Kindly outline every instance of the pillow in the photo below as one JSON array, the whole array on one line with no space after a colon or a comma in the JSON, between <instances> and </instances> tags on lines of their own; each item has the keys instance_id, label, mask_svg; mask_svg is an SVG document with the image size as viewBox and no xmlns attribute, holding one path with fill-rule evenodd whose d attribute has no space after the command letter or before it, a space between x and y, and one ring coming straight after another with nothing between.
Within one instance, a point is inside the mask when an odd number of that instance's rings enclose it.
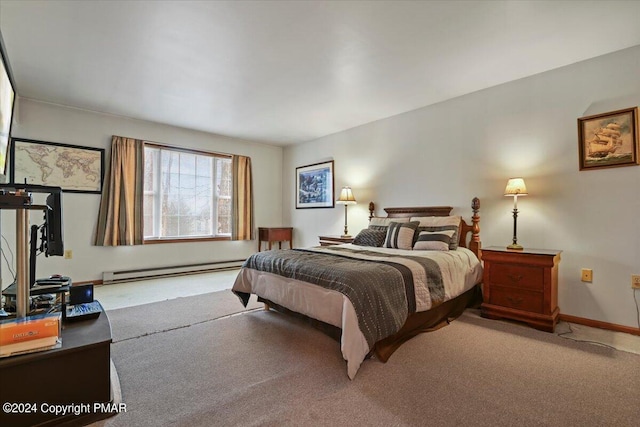
<instances>
[{"instance_id":1,"label":"pillow","mask_svg":"<svg viewBox=\"0 0 640 427\"><path fill-rule=\"evenodd\" d=\"M407 218L398 218L376 217L371 217L368 229L378 230L382 230L386 232L388 227L391 222L402 223L409 222L410 218L406 217Z\"/></svg>"},{"instance_id":2,"label":"pillow","mask_svg":"<svg viewBox=\"0 0 640 427\"><path fill-rule=\"evenodd\" d=\"M367 229L362 229L358 234L353 240L352 244L362 246L380 247L384 243L386 236L387 232L383 230Z\"/></svg>"},{"instance_id":3,"label":"pillow","mask_svg":"<svg viewBox=\"0 0 640 427\"><path fill-rule=\"evenodd\" d=\"M461 221L462 220L461 216L432 216L430 217L412 217L410 221L418 221L419 223L418 233L422 231L427 231L434 232L446 230L454 230L455 232L451 238L449 244L449 250L456 250L458 246Z\"/></svg>"},{"instance_id":4,"label":"pillow","mask_svg":"<svg viewBox=\"0 0 640 427\"><path fill-rule=\"evenodd\" d=\"M403 223L395 222L390 222L386 235L385 241L383 246L387 248L404 249L411 250L413 247L413 242L415 233L420 222L407 222Z\"/></svg>"},{"instance_id":5,"label":"pillow","mask_svg":"<svg viewBox=\"0 0 640 427\"><path fill-rule=\"evenodd\" d=\"M448 251L451 239L456 232L453 230L443 230L434 232L426 231L420 231L416 242L413 247L414 250L429 250Z\"/></svg>"}]
</instances>

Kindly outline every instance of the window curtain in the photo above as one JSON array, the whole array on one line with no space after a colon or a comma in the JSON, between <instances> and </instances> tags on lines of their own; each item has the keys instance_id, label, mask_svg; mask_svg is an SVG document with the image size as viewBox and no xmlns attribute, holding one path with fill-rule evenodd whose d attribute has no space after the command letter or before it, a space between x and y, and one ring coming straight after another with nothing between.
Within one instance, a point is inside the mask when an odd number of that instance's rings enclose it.
<instances>
[{"instance_id":1,"label":"window curtain","mask_svg":"<svg viewBox=\"0 0 640 427\"><path fill-rule=\"evenodd\" d=\"M253 194L251 163L251 158L243 156L234 155L232 161L233 190L232 199L232 240L253 240L254 236Z\"/></svg>"},{"instance_id":2,"label":"window curtain","mask_svg":"<svg viewBox=\"0 0 640 427\"><path fill-rule=\"evenodd\" d=\"M144 172L143 161L144 145L142 140L113 136L112 141L110 166L107 172L107 185L104 186L101 200L96 233L95 246L114 246L137 245L143 244L143 220L142 216L143 190L143 176Z\"/></svg>"}]
</instances>

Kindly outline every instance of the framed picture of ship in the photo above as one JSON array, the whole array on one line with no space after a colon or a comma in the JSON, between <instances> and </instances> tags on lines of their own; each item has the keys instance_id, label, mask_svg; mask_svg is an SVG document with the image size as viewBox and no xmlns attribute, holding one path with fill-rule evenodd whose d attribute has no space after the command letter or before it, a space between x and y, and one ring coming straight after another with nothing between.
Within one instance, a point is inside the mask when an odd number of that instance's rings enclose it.
<instances>
[{"instance_id":1,"label":"framed picture of ship","mask_svg":"<svg viewBox=\"0 0 640 427\"><path fill-rule=\"evenodd\" d=\"M578 118L578 130L580 165L580 170L636 165L638 164L638 108L635 107L601 114Z\"/></svg>"}]
</instances>

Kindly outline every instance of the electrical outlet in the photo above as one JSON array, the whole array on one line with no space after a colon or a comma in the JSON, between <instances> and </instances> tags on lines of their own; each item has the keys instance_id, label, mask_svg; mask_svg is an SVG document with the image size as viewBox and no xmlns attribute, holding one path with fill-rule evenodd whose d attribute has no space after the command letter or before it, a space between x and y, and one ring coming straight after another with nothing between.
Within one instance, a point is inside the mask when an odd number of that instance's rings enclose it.
<instances>
[{"instance_id":1,"label":"electrical outlet","mask_svg":"<svg viewBox=\"0 0 640 427\"><path fill-rule=\"evenodd\" d=\"M640 275L632 275L631 278L631 287L634 289L640 289Z\"/></svg>"},{"instance_id":2,"label":"electrical outlet","mask_svg":"<svg viewBox=\"0 0 640 427\"><path fill-rule=\"evenodd\" d=\"M64 258L67 259L72 259L73 255L72 250L65 250L64 253Z\"/></svg>"},{"instance_id":3,"label":"electrical outlet","mask_svg":"<svg viewBox=\"0 0 640 427\"><path fill-rule=\"evenodd\" d=\"M581 281L586 282L592 282L593 276L593 274L592 269L582 269L581 272Z\"/></svg>"}]
</instances>

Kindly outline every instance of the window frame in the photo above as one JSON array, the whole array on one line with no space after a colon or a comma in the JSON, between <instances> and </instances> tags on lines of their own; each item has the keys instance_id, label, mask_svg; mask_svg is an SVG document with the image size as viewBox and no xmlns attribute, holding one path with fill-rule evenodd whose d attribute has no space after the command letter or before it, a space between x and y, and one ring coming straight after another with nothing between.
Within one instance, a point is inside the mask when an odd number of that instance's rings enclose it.
<instances>
[{"instance_id":1,"label":"window frame","mask_svg":"<svg viewBox=\"0 0 640 427\"><path fill-rule=\"evenodd\" d=\"M143 141L143 168L145 164L144 157L144 148L148 147L163 150L168 150L191 154L229 159L233 160L233 155L222 153L181 147L147 141ZM171 243L194 242L223 241L230 241L232 236L203 236L185 237L158 237L148 238L143 235L143 244L156 244ZM156 182L154 179L154 193L160 190L156 188ZM218 196L214 193L214 198L217 204ZM144 206L143 208L142 216L144 219ZM143 198L145 192L143 183ZM233 199L232 195L229 199Z\"/></svg>"}]
</instances>

